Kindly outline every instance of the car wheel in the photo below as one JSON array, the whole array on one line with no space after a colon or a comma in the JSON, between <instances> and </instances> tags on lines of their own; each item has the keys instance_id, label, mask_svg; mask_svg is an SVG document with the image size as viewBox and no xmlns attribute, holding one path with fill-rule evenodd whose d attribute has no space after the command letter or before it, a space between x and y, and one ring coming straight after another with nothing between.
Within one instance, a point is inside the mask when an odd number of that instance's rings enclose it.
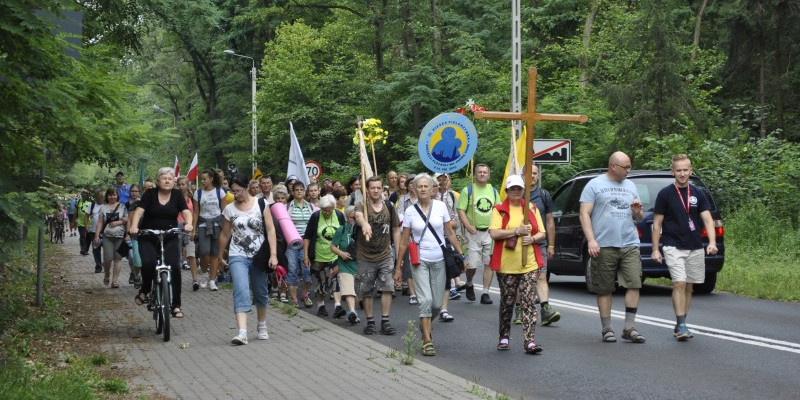
<instances>
[{"instance_id":1,"label":"car wheel","mask_svg":"<svg viewBox=\"0 0 800 400\"><path fill-rule=\"evenodd\" d=\"M717 273L707 273L705 277L705 281L701 284L697 284L693 285L694 293L699 294L709 294L715 289Z\"/></svg>"},{"instance_id":2,"label":"car wheel","mask_svg":"<svg viewBox=\"0 0 800 400\"><path fill-rule=\"evenodd\" d=\"M584 263L585 265L585 274L586 289L588 293L593 294L594 294L594 292L592 288L591 275L591 259L592 258L587 255L586 254Z\"/></svg>"}]
</instances>

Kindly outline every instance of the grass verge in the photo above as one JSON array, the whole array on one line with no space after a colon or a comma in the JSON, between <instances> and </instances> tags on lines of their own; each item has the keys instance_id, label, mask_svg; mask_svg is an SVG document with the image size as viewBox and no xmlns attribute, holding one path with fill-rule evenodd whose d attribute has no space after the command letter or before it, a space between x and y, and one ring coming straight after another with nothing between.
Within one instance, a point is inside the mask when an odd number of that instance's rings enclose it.
<instances>
[{"instance_id":1,"label":"grass verge","mask_svg":"<svg viewBox=\"0 0 800 400\"><path fill-rule=\"evenodd\" d=\"M82 357L63 351L54 351L54 340L64 334L66 326L61 303L58 299L45 294L43 307L34 306L36 282L35 265L29 260L35 260L35 243L32 234L18 258L0 266L0 392L3 398L24 399L58 398L71 399L83 399L104 398L129 393L127 383L123 379L103 377L103 370L109 362L109 358L101 353Z\"/></svg>"}]
</instances>

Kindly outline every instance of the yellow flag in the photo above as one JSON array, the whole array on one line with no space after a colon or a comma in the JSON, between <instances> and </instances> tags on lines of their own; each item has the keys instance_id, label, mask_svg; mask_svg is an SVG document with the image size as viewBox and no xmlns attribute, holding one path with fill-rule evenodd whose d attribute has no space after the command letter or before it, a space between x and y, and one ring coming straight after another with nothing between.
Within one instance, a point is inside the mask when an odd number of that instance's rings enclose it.
<instances>
[{"instance_id":1,"label":"yellow flag","mask_svg":"<svg viewBox=\"0 0 800 400\"><path fill-rule=\"evenodd\" d=\"M511 144L507 163L499 192L500 201L504 201L506 197L505 182L509 175L518 175L522 173L522 169L525 165L526 130L523 124L522 134L519 138L515 140L514 130L512 125L511 132Z\"/></svg>"},{"instance_id":2,"label":"yellow flag","mask_svg":"<svg viewBox=\"0 0 800 400\"><path fill-rule=\"evenodd\" d=\"M259 169L261 168L257 168L252 177L251 180L259 180L262 176L263 175L261 170Z\"/></svg>"}]
</instances>

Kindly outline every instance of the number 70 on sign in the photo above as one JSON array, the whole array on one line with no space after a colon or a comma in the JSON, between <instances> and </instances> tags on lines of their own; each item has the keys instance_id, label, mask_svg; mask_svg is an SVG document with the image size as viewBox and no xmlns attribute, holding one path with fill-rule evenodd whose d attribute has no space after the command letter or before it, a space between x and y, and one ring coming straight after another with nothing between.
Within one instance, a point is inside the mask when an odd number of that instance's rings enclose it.
<instances>
[{"instance_id":1,"label":"number 70 on sign","mask_svg":"<svg viewBox=\"0 0 800 400\"><path fill-rule=\"evenodd\" d=\"M322 174L322 169L321 165L317 162L312 160L305 161L305 166L307 173L310 178L318 179Z\"/></svg>"}]
</instances>

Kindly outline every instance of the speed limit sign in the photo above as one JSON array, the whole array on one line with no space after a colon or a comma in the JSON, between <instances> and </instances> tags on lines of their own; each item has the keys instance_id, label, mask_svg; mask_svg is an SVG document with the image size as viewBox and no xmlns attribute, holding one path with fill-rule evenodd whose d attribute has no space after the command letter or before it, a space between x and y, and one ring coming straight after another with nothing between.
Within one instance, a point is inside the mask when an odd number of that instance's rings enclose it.
<instances>
[{"instance_id":1,"label":"speed limit sign","mask_svg":"<svg viewBox=\"0 0 800 400\"><path fill-rule=\"evenodd\" d=\"M315 161L311 160L305 162L305 166L309 177L310 178L318 179L321 175L322 173L322 169L320 164Z\"/></svg>"}]
</instances>

